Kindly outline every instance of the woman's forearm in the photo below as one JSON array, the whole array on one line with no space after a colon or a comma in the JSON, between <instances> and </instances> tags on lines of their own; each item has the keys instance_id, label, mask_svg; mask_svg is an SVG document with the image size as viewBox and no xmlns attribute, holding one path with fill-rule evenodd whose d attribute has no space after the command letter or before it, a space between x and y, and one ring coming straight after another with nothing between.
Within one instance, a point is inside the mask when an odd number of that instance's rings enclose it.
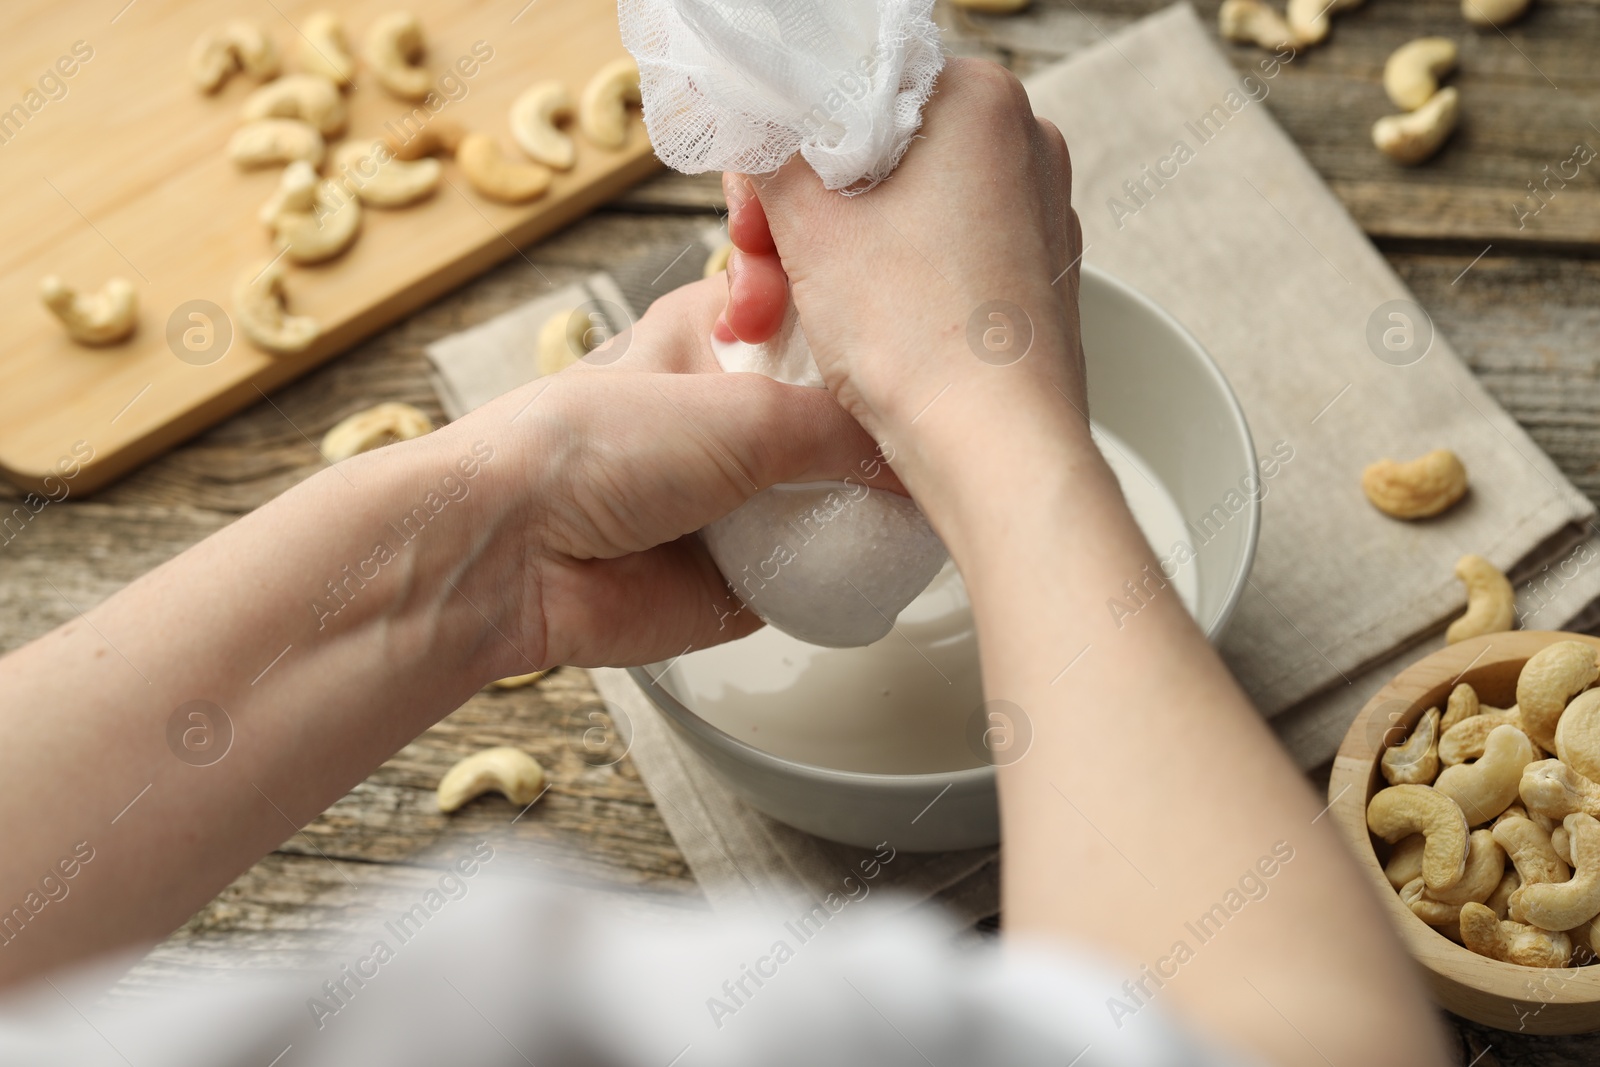
<instances>
[{"instance_id":1,"label":"woman's forearm","mask_svg":"<svg viewBox=\"0 0 1600 1067\"><path fill-rule=\"evenodd\" d=\"M1379 1056L1376 1034L1395 1062L1432 1063L1440 1048L1410 967L1313 793L1283 753L1161 573L1108 468L1084 432L1067 430L1025 448L986 452L976 431L926 448L943 463L944 528L971 592L979 632L986 697L1009 702L1033 741L1024 756L999 768L1005 855L1003 908L1008 932L1081 943L1088 937L1126 968L1127 986L1104 1008L1115 1022L1155 1002L1275 1062L1367 1062ZM1138 613L1113 615L1106 603L1126 599L1125 579L1146 590ZM986 422L977 402L946 417Z\"/></svg>"},{"instance_id":2,"label":"woman's forearm","mask_svg":"<svg viewBox=\"0 0 1600 1067\"><path fill-rule=\"evenodd\" d=\"M355 459L321 473L0 662L1 820L8 828L6 861L0 868L0 982L119 944L157 939L176 927L238 874L363 779L372 769L492 677L532 668L507 635L517 633L518 594L477 564L507 530L489 488L505 458L487 441L444 430L427 438Z\"/></svg>"}]
</instances>

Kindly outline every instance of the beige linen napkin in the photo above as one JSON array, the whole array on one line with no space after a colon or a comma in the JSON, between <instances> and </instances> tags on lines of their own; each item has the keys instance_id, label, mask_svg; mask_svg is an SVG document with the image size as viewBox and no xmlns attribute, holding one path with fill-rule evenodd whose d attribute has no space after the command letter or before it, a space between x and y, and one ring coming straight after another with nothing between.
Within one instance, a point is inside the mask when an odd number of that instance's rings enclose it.
<instances>
[{"instance_id":1,"label":"beige linen napkin","mask_svg":"<svg viewBox=\"0 0 1600 1067\"><path fill-rule=\"evenodd\" d=\"M1074 201L1083 223L1086 259L1144 290L1193 332L1225 371L1246 413L1259 455L1293 453L1266 484L1259 549L1248 587L1221 645L1228 662L1264 715L1282 718L1280 732L1303 767L1327 761L1358 708L1401 664L1440 642L1438 631L1465 606L1452 566L1460 554L1477 552L1514 576L1545 575L1548 564L1568 579L1518 589L1525 625L1561 629L1600 595L1600 567L1580 565L1596 558L1592 506L1473 378L1441 335L1425 351L1393 352L1382 342L1392 308L1408 316L1420 337L1431 329L1407 290L1272 118L1264 103L1282 70L1263 53L1252 75L1241 76L1215 51L1191 6L1180 4L1147 18L1112 40L1029 80L1035 111L1060 125L1072 150ZM1456 450L1470 471L1472 490L1462 503L1437 520L1397 523L1370 508L1358 488L1361 468L1379 457L1412 458L1438 446Z\"/></svg>"},{"instance_id":2,"label":"beige linen napkin","mask_svg":"<svg viewBox=\"0 0 1600 1067\"><path fill-rule=\"evenodd\" d=\"M1083 221L1087 259L1143 290L1188 327L1223 367L1243 405L1260 455L1281 458L1262 499L1262 535L1249 585L1221 645L1232 669L1303 768L1328 761L1357 709L1399 666L1442 642L1442 627L1465 606L1452 564L1464 552L1483 554L1517 578L1521 626L1548 629L1584 627L1600 591L1600 547L1592 533L1593 508L1473 379L1442 336L1398 354L1381 343L1395 307L1426 329L1425 312L1406 304L1411 296L1271 117L1263 103L1281 68L1243 82L1209 41L1192 8L1182 3L1028 80L1035 111L1061 126L1073 151L1075 203ZM713 904L818 899L837 886L865 853L811 838L748 810L676 738L622 671L594 671L595 682L616 716L633 724L632 754L671 831ZM534 376L525 352L543 315L514 313L429 349L453 416ZM1473 491L1439 519L1403 524L1373 511L1358 489L1361 467L1382 455L1406 459L1443 445L1463 456ZM969 919L998 910L997 870L992 849L949 855L896 857L882 883L913 897L937 897ZM612 271L635 311L655 294L698 275L701 258L670 248Z\"/></svg>"}]
</instances>

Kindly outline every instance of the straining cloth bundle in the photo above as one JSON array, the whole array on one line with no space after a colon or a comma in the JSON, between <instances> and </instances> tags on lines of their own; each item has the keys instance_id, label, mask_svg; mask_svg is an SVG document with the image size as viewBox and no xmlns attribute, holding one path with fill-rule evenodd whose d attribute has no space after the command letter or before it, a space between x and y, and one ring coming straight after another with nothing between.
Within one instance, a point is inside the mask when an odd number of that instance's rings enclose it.
<instances>
[{"instance_id":1,"label":"straining cloth bundle","mask_svg":"<svg viewBox=\"0 0 1600 1067\"><path fill-rule=\"evenodd\" d=\"M799 151L829 189L860 193L888 175L905 152L943 62L931 0L620 0L622 39L639 64L645 121L657 154L667 165L686 174L715 170L769 174ZM863 646L888 634L898 613L925 588L945 560L944 547L908 498L853 482L779 486L762 491L738 510L701 531L712 557L741 600L770 624L806 642L835 647ZM723 370L756 372L793 385L822 388L821 379L792 304L776 337L759 345L712 343Z\"/></svg>"}]
</instances>

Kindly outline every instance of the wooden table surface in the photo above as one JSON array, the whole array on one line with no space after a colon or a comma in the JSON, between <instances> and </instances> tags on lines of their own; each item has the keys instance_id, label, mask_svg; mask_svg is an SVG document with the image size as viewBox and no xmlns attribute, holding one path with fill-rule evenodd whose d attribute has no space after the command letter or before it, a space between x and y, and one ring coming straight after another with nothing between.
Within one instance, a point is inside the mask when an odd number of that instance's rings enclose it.
<instances>
[{"instance_id":1,"label":"wooden table surface","mask_svg":"<svg viewBox=\"0 0 1600 1067\"><path fill-rule=\"evenodd\" d=\"M1537 215L1526 183L1541 182L1581 145L1600 146L1600 0L1537 0L1530 16L1504 32L1471 30L1460 18L1456 0L1379 0L1336 20L1332 41L1286 66L1265 102L1490 390L1581 489L1600 502L1600 383L1597 378L1600 306L1582 294L1600 292L1600 159L1548 194ZM531 689L484 692L408 746L357 788L246 873L141 963L120 988L130 996L245 949L256 964L319 963L391 901L407 895L480 839L625 903L647 889L691 909L706 905L631 763L593 767L582 742L598 700L581 671L559 670ZM328 365L89 499L52 504L0 551L0 651L14 648L74 616L67 600L84 608L322 467L315 441L339 418L379 400L404 400L442 418L422 357L424 344L509 309L543 290L628 258L666 239L690 245L723 205L717 180L667 174L507 262ZM1462 43L1463 128L1433 164L1403 171L1376 154L1367 138L1371 121L1388 110L1378 83L1386 54L1412 36L1447 34ZM951 52L997 58L1025 75L1165 5L1163 0L1038 0L1022 15L992 19L938 7ZM552 772L550 792L523 818L496 797L446 819L433 810L432 789L443 770L470 749L504 742L526 747ZM1495 1032L1451 1018L1461 1064L1579 1064L1596 1058L1600 1038L1543 1038ZM1242 71L1260 55L1247 47L1224 46ZM1218 0L1199 0L1202 16L1213 22Z\"/></svg>"}]
</instances>

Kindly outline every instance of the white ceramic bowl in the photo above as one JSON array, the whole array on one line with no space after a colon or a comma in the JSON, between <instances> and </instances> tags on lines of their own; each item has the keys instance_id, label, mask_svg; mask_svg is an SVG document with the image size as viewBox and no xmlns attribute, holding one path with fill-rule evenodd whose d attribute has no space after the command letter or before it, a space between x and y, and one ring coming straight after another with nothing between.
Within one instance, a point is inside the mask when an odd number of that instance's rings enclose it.
<instances>
[{"instance_id":1,"label":"white ceramic bowl","mask_svg":"<svg viewBox=\"0 0 1600 1067\"><path fill-rule=\"evenodd\" d=\"M1259 521L1255 454L1245 418L1225 378L1201 346L1180 324L1139 292L1087 265L1082 272L1081 316L1091 410L1097 426L1112 433L1161 482L1189 526L1184 533L1195 549L1193 614L1214 641L1222 631L1242 594L1255 550ZM1000 838L993 766L979 765L935 773L880 773L842 769L773 754L718 728L682 702L670 665L654 665L629 672L682 739L753 807L781 821L829 839L868 847L887 840L900 850L931 851L993 845ZM1157 556L1168 556L1173 545L1155 544Z\"/></svg>"}]
</instances>

